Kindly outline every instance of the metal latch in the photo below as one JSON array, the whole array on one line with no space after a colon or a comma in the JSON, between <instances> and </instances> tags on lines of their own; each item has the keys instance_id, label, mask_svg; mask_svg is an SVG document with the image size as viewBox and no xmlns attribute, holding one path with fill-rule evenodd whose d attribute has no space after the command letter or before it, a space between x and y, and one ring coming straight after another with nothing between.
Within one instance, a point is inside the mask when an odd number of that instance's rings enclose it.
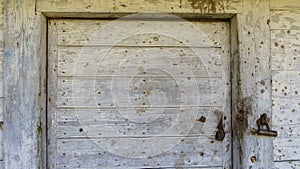
<instances>
[{"instance_id":1,"label":"metal latch","mask_svg":"<svg viewBox=\"0 0 300 169\"><path fill-rule=\"evenodd\" d=\"M278 134L277 131L270 130L270 127L268 123L267 116L265 113L264 114L263 113L257 121L256 121L258 128L255 132L257 134L262 136L277 137Z\"/></svg>"},{"instance_id":2,"label":"metal latch","mask_svg":"<svg viewBox=\"0 0 300 169\"><path fill-rule=\"evenodd\" d=\"M225 132L223 126L223 118L222 116L219 122L217 127L217 131L215 137L215 139L219 141L223 141L225 137Z\"/></svg>"}]
</instances>

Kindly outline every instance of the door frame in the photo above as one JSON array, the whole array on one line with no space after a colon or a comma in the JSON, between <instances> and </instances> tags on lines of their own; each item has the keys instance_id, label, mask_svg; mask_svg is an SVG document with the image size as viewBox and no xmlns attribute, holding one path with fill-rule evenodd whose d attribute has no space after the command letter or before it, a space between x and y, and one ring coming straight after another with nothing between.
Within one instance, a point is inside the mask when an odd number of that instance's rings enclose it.
<instances>
[{"instance_id":1,"label":"door frame","mask_svg":"<svg viewBox=\"0 0 300 169\"><path fill-rule=\"evenodd\" d=\"M13 1L5 0L5 42L4 65L4 114L3 123L4 133L3 137L4 145L4 162L5 168L46 168L46 137L47 129L46 125L47 95L47 61L46 57L47 49L47 18L116 18L127 14L139 12L159 12L175 14L185 18L210 19L229 19L231 24L231 42L232 112L232 150L233 168L273 168L273 150L272 139L259 137L251 134L250 129L256 127L256 121L262 113L267 113L268 117L272 117L271 110L271 72L269 68L270 52L269 0L231 0L227 2L221 1L215 4L208 2L188 1L183 0L178 4L173 4L166 0L162 0L152 4L145 0L134 2L123 0L115 1L105 0L100 2L95 0L87 2L79 0L73 2L54 0L19 0Z\"/></svg>"}]
</instances>

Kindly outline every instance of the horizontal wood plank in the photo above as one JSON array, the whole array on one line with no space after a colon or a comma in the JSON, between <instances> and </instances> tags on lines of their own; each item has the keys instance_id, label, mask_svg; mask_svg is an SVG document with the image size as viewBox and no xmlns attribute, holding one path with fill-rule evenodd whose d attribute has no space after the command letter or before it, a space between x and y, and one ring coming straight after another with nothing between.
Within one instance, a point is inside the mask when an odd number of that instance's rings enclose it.
<instances>
[{"instance_id":1,"label":"horizontal wood plank","mask_svg":"<svg viewBox=\"0 0 300 169\"><path fill-rule=\"evenodd\" d=\"M291 168L295 169L300 168L300 161L278 161L274 162L274 168L276 169Z\"/></svg>"},{"instance_id":2,"label":"horizontal wood plank","mask_svg":"<svg viewBox=\"0 0 300 169\"><path fill-rule=\"evenodd\" d=\"M146 12L175 13L222 13L220 14L229 13L239 13L240 10L241 0L219 1L215 2L211 1L191 1L187 0L177 1L159 0L155 1L142 0L133 0L129 1L127 0L105 1L100 1L94 0L88 1L74 0L70 1L50 0L38 0L37 3L37 10L43 12L72 12L105 13L129 13Z\"/></svg>"},{"instance_id":3,"label":"horizontal wood plank","mask_svg":"<svg viewBox=\"0 0 300 169\"><path fill-rule=\"evenodd\" d=\"M229 51L225 51L221 49L209 48L177 48L159 47L148 49L150 48L116 47L111 49L100 47L91 47L83 48L79 47L72 48L68 47L58 48L58 68L53 68L58 71L58 76L136 76L141 76L175 77L224 77L224 70L229 69L226 61L229 57Z\"/></svg>"},{"instance_id":4,"label":"horizontal wood plank","mask_svg":"<svg viewBox=\"0 0 300 169\"><path fill-rule=\"evenodd\" d=\"M271 11L271 17L270 28L273 29L286 29L295 30L300 29L300 10L288 10L286 11Z\"/></svg>"},{"instance_id":5,"label":"horizontal wood plank","mask_svg":"<svg viewBox=\"0 0 300 169\"><path fill-rule=\"evenodd\" d=\"M226 46L229 41L228 35L229 31L229 24L226 22L190 22L181 20L177 21L167 21L145 20L57 20L58 28L58 45L85 45L98 46L102 45L107 46L178 46L207 47L217 47ZM168 29L177 27L171 31Z\"/></svg>"},{"instance_id":6,"label":"horizontal wood plank","mask_svg":"<svg viewBox=\"0 0 300 169\"><path fill-rule=\"evenodd\" d=\"M272 111L273 113L272 118L272 122L274 126L280 126L289 124L292 125L299 124L300 120L299 118L299 114L300 100L298 99L291 99L277 98L273 98L273 102Z\"/></svg>"},{"instance_id":7,"label":"horizontal wood plank","mask_svg":"<svg viewBox=\"0 0 300 169\"><path fill-rule=\"evenodd\" d=\"M279 0L270 0L270 9L273 10L283 10L283 9L287 10L296 9L300 9L300 4L299 0L283 0L285 1Z\"/></svg>"},{"instance_id":8,"label":"horizontal wood plank","mask_svg":"<svg viewBox=\"0 0 300 169\"><path fill-rule=\"evenodd\" d=\"M295 101L300 99L300 71L283 71L279 72L275 71L273 72L272 81L272 94L274 99L280 99L280 98L284 99L288 99L295 100Z\"/></svg>"},{"instance_id":9,"label":"horizontal wood plank","mask_svg":"<svg viewBox=\"0 0 300 169\"><path fill-rule=\"evenodd\" d=\"M76 107L76 108L85 107L95 108L104 107L146 107L150 106L159 107L170 107L193 106L222 106L225 97L225 93L221 79L217 78L212 79L200 78L191 79L185 78L153 78L149 77L145 78L119 78L103 79L105 78L98 79L70 78L60 77L58 79L57 108Z\"/></svg>"},{"instance_id":10,"label":"horizontal wood plank","mask_svg":"<svg viewBox=\"0 0 300 169\"><path fill-rule=\"evenodd\" d=\"M274 159L275 161L294 160L300 160L300 155L299 157L300 149L299 145L300 139L300 138L275 138L273 142L274 144Z\"/></svg>"},{"instance_id":11,"label":"horizontal wood plank","mask_svg":"<svg viewBox=\"0 0 300 169\"><path fill-rule=\"evenodd\" d=\"M288 124L288 123L283 125L277 126L273 126L273 128L272 129L278 132L278 138L300 138L300 125L299 121L300 121L298 117L297 119L293 119L294 121L298 121L298 123L296 124Z\"/></svg>"},{"instance_id":12,"label":"horizontal wood plank","mask_svg":"<svg viewBox=\"0 0 300 169\"><path fill-rule=\"evenodd\" d=\"M110 109L88 110L59 110L56 114L56 132L57 138L84 138L88 137L93 138L118 137L142 137L157 136L162 137L166 136L171 137L195 136L208 135L212 135L216 132L217 124L221 117L216 115L215 111L223 112L221 108L184 108L180 109L174 108L164 108L166 109L152 108L142 109L138 108L132 109L127 108L125 109ZM169 130L173 127L175 127L176 131ZM179 128L175 126L180 126Z\"/></svg>"},{"instance_id":13,"label":"horizontal wood plank","mask_svg":"<svg viewBox=\"0 0 300 169\"><path fill-rule=\"evenodd\" d=\"M154 140L159 139L158 142L164 141L173 142L178 142L167 151L163 151L169 146L167 142L163 145L152 146L151 140L144 138L136 139L138 138L108 139L62 139L58 140L57 168L79 168L83 167L88 168L106 167L121 168L133 167L140 168L151 168L180 167L213 167L222 166L222 156L223 150L221 142L218 142L213 139L206 139L203 143L199 143L199 138L164 138L153 138ZM155 153L156 152L160 153L155 156L147 156L147 154ZM137 145L134 147L130 147L130 142L133 142ZM128 158L129 156L133 156L135 155L143 158ZM129 142L129 146L125 144ZM143 152L140 155L139 152Z\"/></svg>"}]
</instances>

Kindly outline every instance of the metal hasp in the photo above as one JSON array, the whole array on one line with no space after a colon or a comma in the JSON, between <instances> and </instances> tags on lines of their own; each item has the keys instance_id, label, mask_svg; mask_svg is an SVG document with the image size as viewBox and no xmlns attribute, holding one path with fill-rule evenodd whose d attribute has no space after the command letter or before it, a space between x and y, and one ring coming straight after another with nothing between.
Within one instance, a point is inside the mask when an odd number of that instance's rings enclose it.
<instances>
[{"instance_id":1,"label":"metal hasp","mask_svg":"<svg viewBox=\"0 0 300 169\"><path fill-rule=\"evenodd\" d=\"M277 137L278 134L277 131L270 130L270 128L267 120L267 116L264 112L264 115L263 113L257 121L256 121L258 128L256 131L256 134L263 136L276 137Z\"/></svg>"},{"instance_id":2,"label":"metal hasp","mask_svg":"<svg viewBox=\"0 0 300 169\"><path fill-rule=\"evenodd\" d=\"M219 141L223 141L225 137L225 132L223 126L223 118L222 116L219 122L217 127L217 131L215 137L215 139Z\"/></svg>"}]
</instances>

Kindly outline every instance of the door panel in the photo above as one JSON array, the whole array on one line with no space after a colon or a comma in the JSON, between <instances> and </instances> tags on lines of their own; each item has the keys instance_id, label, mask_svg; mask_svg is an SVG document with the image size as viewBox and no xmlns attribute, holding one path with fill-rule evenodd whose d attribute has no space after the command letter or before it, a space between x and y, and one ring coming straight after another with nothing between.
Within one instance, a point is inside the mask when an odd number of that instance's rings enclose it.
<instances>
[{"instance_id":1,"label":"door panel","mask_svg":"<svg viewBox=\"0 0 300 169\"><path fill-rule=\"evenodd\" d=\"M82 20L61 19L57 20L49 20L48 46L48 168L55 168L200 168L230 168L231 164L230 78L229 23L220 21L208 22L189 22L169 20L124 20L112 26L110 20ZM215 136L218 124L221 118L226 135L224 141L216 141ZM131 29L143 32L126 37L127 32L135 33ZM176 37L167 36L169 31L175 31ZM189 31L190 27L200 29L198 33Z\"/></svg>"}]
</instances>

